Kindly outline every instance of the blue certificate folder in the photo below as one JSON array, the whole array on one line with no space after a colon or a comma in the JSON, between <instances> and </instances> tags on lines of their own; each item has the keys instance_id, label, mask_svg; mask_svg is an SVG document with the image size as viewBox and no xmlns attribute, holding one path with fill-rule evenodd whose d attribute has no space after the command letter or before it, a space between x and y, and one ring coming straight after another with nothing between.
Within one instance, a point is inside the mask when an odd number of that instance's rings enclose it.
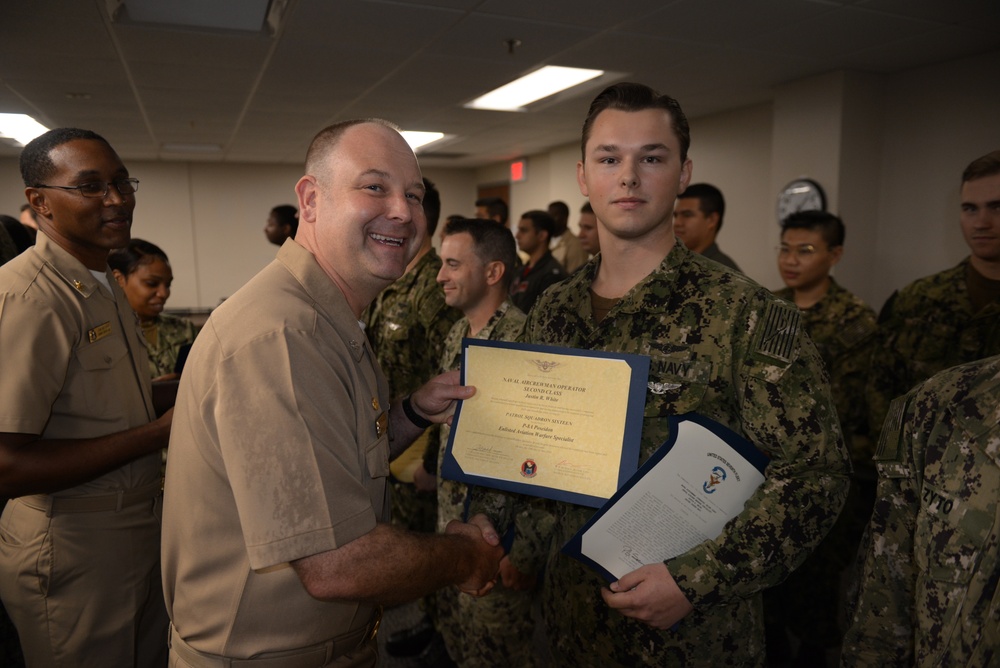
<instances>
[{"instance_id":1,"label":"blue certificate folder","mask_svg":"<svg viewBox=\"0 0 1000 668\"><path fill-rule=\"evenodd\" d=\"M467 355L470 347L481 346L537 353L554 358L558 356L577 356L601 359L612 359L626 362L631 370L617 486L624 484L636 471L638 464L642 423L649 370L649 356L617 353L553 346L522 344L466 338L463 343L461 382L466 383ZM442 465L442 477L472 485L480 485L497 489L573 503L598 508L608 499L526 482L518 482L466 473L460 466L453 454L454 441L462 416L463 402L458 402ZM530 479L532 470L521 468L526 481Z\"/></svg>"},{"instance_id":2,"label":"blue certificate folder","mask_svg":"<svg viewBox=\"0 0 1000 668\"><path fill-rule=\"evenodd\" d=\"M676 444L681 423L690 422L699 425L712 433L743 457L747 463L763 475L770 459L744 437L715 421L695 413L687 413L682 415L669 417L670 436L623 486L619 489L563 547L562 552L578 560L594 569L608 581L613 582L619 579L603 566L583 553L583 537L590 529L651 471L658 465Z\"/></svg>"}]
</instances>

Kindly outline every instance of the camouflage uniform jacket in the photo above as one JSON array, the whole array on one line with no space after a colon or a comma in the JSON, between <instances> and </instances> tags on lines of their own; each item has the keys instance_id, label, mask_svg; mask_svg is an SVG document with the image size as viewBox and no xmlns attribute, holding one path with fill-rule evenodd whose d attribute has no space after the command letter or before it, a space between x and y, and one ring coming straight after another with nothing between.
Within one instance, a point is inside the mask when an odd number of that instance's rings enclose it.
<instances>
[{"instance_id":1,"label":"camouflage uniform jacket","mask_svg":"<svg viewBox=\"0 0 1000 668\"><path fill-rule=\"evenodd\" d=\"M642 354L652 358L641 442L641 460L647 459L668 437L668 416L696 411L742 434L771 457L764 482L720 536L665 562L694 611L672 631L658 631L607 608L600 596L601 578L578 562L556 552L590 517L594 510L564 503L552 503L556 526L543 589L543 611L557 664L570 666L655 665L763 665L764 646L760 591L781 581L806 558L834 522L846 496L850 467L818 353L801 328L799 311L743 275L727 271L676 243L657 269L619 300L600 324L593 321L590 291L601 257L543 295L529 316L524 338L530 342ZM497 522L511 521L508 507L488 508Z\"/></svg>"},{"instance_id":2,"label":"camouflage uniform jacket","mask_svg":"<svg viewBox=\"0 0 1000 668\"><path fill-rule=\"evenodd\" d=\"M198 331L197 327L187 319L167 314L162 314L157 317L156 322L157 333L155 347L144 336L143 340L147 347L151 378L155 378L168 374L174 373L180 350L183 345L193 343Z\"/></svg>"},{"instance_id":3,"label":"camouflage uniform jacket","mask_svg":"<svg viewBox=\"0 0 1000 668\"><path fill-rule=\"evenodd\" d=\"M453 323L461 316L461 312L445 304L443 291L436 281L442 262L432 247L412 269L381 292L365 313L366 332L380 366L388 379L391 395L394 399L411 393L436 374L444 340Z\"/></svg>"},{"instance_id":4,"label":"camouflage uniform jacket","mask_svg":"<svg viewBox=\"0 0 1000 668\"><path fill-rule=\"evenodd\" d=\"M821 300L809 308L800 310L805 329L820 353L830 377L830 387L839 418L843 434L856 466L870 466L873 451L869 437L869 425L865 391L875 343L876 317L874 310L831 278L829 290ZM793 289L785 288L774 293L779 297L793 302Z\"/></svg>"},{"instance_id":5,"label":"camouflage uniform jacket","mask_svg":"<svg viewBox=\"0 0 1000 668\"><path fill-rule=\"evenodd\" d=\"M949 367L1000 354L1000 302L993 302L975 313L969 297L966 276L970 262L967 258L955 267L915 281L890 297L879 316L877 349L874 353L868 388L872 435L877 436L892 399L903 395L918 383Z\"/></svg>"},{"instance_id":6,"label":"camouflage uniform jacket","mask_svg":"<svg viewBox=\"0 0 1000 668\"><path fill-rule=\"evenodd\" d=\"M864 559L862 588L843 647L843 666L996 666L1000 661L1000 476L1000 355L941 372L892 404L876 457L879 470L879 496L860 558Z\"/></svg>"}]
</instances>

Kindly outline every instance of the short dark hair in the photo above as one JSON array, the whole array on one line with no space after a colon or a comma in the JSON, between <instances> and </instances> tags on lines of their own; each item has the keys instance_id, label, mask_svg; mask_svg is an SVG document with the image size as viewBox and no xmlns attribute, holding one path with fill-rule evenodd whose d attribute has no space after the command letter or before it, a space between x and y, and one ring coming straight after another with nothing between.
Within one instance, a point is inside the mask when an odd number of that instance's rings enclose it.
<instances>
[{"instance_id":1,"label":"short dark hair","mask_svg":"<svg viewBox=\"0 0 1000 668\"><path fill-rule=\"evenodd\" d=\"M975 160L968 165L963 172L962 177L962 183L994 175L1000 173L1000 150L995 150Z\"/></svg>"},{"instance_id":2,"label":"short dark hair","mask_svg":"<svg viewBox=\"0 0 1000 668\"><path fill-rule=\"evenodd\" d=\"M555 219L546 211L538 210L531 210L522 214L521 219L529 219L536 231L542 231L546 232L549 240L553 238L556 225Z\"/></svg>"},{"instance_id":3,"label":"short dark hair","mask_svg":"<svg viewBox=\"0 0 1000 668\"><path fill-rule=\"evenodd\" d=\"M570 210L567 204L562 201L553 201L548 205L547 210L553 218L555 222L555 227L554 236L561 236L567 231Z\"/></svg>"},{"instance_id":4,"label":"short dark hair","mask_svg":"<svg viewBox=\"0 0 1000 668\"><path fill-rule=\"evenodd\" d=\"M289 236L294 237L297 231L299 221L297 208L291 205L279 205L274 207L271 212L274 216L279 226L289 225L291 232Z\"/></svg>"},{"instance_id":5,"label":"short dark hair","mask_svg":"<svg viewBox=\"0 0 1000 668\"><path fill-rule=\"evenodd\" d=\"M631 112L636 112L648 109L662 109L669 114L672 128L680 144L681 153L680 158L682 163L687 160L687 156L690 145L690 128L686 117L678 101L670 96L660 94L651 88L642 84L627 82L623 82L606 87L592 102L582 128L581 152L584 162L586 157L586 145L597 117L602 112L609 109Z\"/></svg>"},{"instance_id":6,"label":"short dark hair","mask_svg":"<svg viewBox=\"0 0 1000 668\"><path fill-rule=\"evenodd\" d=\"M32 187L44 184L56 171L56 167L49 155L54 148L75 140L90 140L103 142L110 149L110 143L102 136L92 131L78 128L56 128L45 133L30 141L21 152L19 162L22 179L26 187Z\"/></svg>"},{"instance_id":7,"label":"short dark hair","mask_svg":"<svg viewBox=\"0 0 1000 668\"><path fill-rule=\"evenodd\" d=\"M514 271L517 258L516 245L513 237L507 229L480 219L473 219L461 218L454 220L449 220L446 224L444 230L445 237L461 233L467 233L472 237L474 251L476 255L484 264L496 261L502 262L504 266L504 273L501 283L506 292L514 278Z\"/></svg>"},{"instance_id":8,"label":"short dark hair","mask_svg":"<svg viewBox=\"0 0 1000 668\"><path fill-rule=\"evenodd\" d=\"M165 252L153 243L133 237L125 247L112 250L108 256L108 263L111 268L118 271L126 277L133 273L140 265L148 263L158 258L169 265L169 260Z\"/></svg>"},{"instance_id":9,"label":"short dark hair","mask_svg":"<svg viewBox=\"0 0 1000 668\"><path fill-rule=\"evenodd\" d=\"M329 126L319 131L313 138L307 151L305 166L306 173L314 174L321 169L324 158L337 144L347 129L355 126L369 123L379 125L399 132L400 128L392 122L378 118L361 118L342 121Z\"/></svg>"},{"instance_id":10,"label":"short dark hair","mask_svg":"<svg viewBox=\"0 0 1000 668\"><path fill-rule=\"evenodd\" d=\"M843 245L845 238L845 226L840 218L828 212L822 211L810 210L795 212L785 218L781 225L783 237L785 231L792 229L803 229L819 232L830 249Z\"/></svg>"},{"instance_id":11,"label":"short dark hair","mask_svg":"<svg viewBox=\"0 0 1000 668\"><path fill-rule=\"evenodd\" d=\"M441 209L441 203L440 194L433 182L424 177L423 182L425 189L422 205L427 223L428 236L433 236L437 228L440 217Z\"/></svg>"},{"instance_id":12,"label":"short dark hair","mask_svg":"<svg viewBox=\"0 0 1000 668\"><path fill-rule=\"evenodd\" d=\"M591 203L588 201L581 206L580 213L586 213L593 214L594 212Z\"/></svg>"},{"instance_id":13,"label":"short dark hair","mask_svg":"<svg viewBox=\"0 0 1000 668\"><path fill-rule=\"evenodd\" d=\"M678 195L678 199L691 198L697 198L699 201L699 209L706 216L717 213L719 218L716 230L718 232L722 227L725 210L725 200L720 190L711 184L703 183L689 185L684 192Z\"/></svg>"},{"instance_id":14,"label":"short dark hair","mask_svg":"<svg viewBox=\"0 0 1000 668\"><path fill-rule=\"evenodd\" d=\"M499 217L501 225L506 225L509 214L509 210L505 201L499 197L486 197L475 200L475 207L485 207L490 218Z\"/></svg>"}]
</instances>

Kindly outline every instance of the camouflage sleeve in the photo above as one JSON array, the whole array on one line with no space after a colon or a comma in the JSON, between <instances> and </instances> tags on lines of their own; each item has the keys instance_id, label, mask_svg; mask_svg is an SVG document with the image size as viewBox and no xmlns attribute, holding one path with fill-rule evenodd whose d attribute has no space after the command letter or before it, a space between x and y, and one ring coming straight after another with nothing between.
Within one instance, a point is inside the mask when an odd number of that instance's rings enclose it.
<instances>
[{"instance_id":1,"label":"camouflage sleeve","mask_svg":"<svg viewBox=\"0 0 1000 668\"><path fill-rule=\"evenodd\" d=\"M913 559L913 540L919 499L910 450L907 445L909 438L908 397L901 397L892 403L882 434L876 457L879 470L878 498L858 556L861 587L857 598L848 611L851 626L844 638L842 653L842 666L907 666L912 664L912 603L914 595L915 567Z\"/></svg>"},{"instance_id":2,"label":"camouflage sleeve","mask_svg":"<svg viewBox=\"0 0 1000 668\"><path fill-rule=\"evenodd\" d=\"M418 311L420 322L426 333L426 340L429 347L427 358L432 366L437 364L441 358L446 340L452 327L461 316L461 312L448 306L445 302L443 293L439 286L435 285L433 290L428 291L424 296Z\"/></svg>"},{"instance_id":3,"label":"camouflage sleeve","mask_svg":"<svg viewBox=\"0 0 1000 668\"><path fill-rule=\"evenodd\" d=\"M888 412L889 406L893 399L903 395L911 388L906 383L907 371L906 360L902 358L895 345L899 332L905 325L905 321L897 309L898 291L888 299L879 315L876 338L873 348L871 366L866 391L869 416L869 432L874 442L878 442L879 434Z\"/></svg>"},{"instance_id":4,"label":"camouflage sleeve","mask_svg":"<svg viewBox=\"0 0 1000 668\"><path fill-rule=\"evenodd\" d=\"M517 515L513 518L514 526L514 538L509 553L512 564L522 573L533 574L541 572L549 553L555 522L555 516L548 501L540 498L525 498L522 502L517 504Z\"/></svg>"},{"instance_id":5,"label":"camouflage sleeve","mask_svg":"<svg viewBox=\"0 0 1000 668\"><path fill-rule=\"evenodd\" d=\"M727 524L721 536L665 562L678 585L695 607L725 603L757 594L761 589L778 584L806 558L832 526L843 505L848 490L850 466L819 354L802 329L798 310L792 305L770 297L765 303L755 302L753 316L737 322L749 323L749 333L733 336L733 368L720 373L732 375L742 428L748 439L771 456L764 481L748 501L742 512Z\"/></svg>"},{"instance_id":6,"label":"camouflage sleeve","mask_svg":"<svg viewBox=\"0 0 1000 668\"><path fill-rule=\"evenodd\" d=\"M874 453L869 420L866 396L868 377L876 342L874 315L850 324L844 337L853 337L839 358L832 363L830 370L832 391L845 441L856 468L860 465L869 468Z\"/></svg>"}]
</instances>

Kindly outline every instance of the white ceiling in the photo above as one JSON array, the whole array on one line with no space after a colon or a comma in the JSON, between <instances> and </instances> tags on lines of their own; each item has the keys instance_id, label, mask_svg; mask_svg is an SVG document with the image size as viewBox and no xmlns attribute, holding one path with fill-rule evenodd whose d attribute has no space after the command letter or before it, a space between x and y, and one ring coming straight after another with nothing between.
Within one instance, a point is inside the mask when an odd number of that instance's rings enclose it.
<instances>
[{"instance_id":1,"label":"white ceiling","mask_svg":"<svg viewBox=\"0 0 1000 668\"><path fill-rule=\"evenodd\" d=\"M406 129L441 131L456 137L427 148L420 161L427 166L476 166L527 155L575 140L594 87L536 104L526 114L470 110L461 104L543 64L600 68L617 73L617 80L637 80L678 98L691 118L768 101L776 85L844 68L884 74L1000 49L1000 1L987 0L271 0L287 6L276 34L172 29L112 21L107 10L120 0L2 0L0 10L0 112L29 113L50 127L79 126L103 133L125 159L300 163L313 133L334 121L361 116L384 116ZM169 144L218 144L221 151L201 154L163 149ZM0 156L17 156L18 146L0 139ZM504 41L514 38L521 43L511 54Z\"/></svg>"}]
</instances>

